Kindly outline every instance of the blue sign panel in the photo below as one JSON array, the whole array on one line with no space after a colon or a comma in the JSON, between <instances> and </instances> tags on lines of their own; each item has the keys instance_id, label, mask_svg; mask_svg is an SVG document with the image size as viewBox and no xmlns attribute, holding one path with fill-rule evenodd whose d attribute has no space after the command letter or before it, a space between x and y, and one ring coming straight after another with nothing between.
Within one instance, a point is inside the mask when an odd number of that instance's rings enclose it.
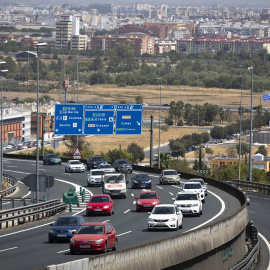
<instances>
[{"instance_id":1,"label":"blue sign panel","mask_svg":"<svg viewBox=\"0 0 270 270\"><path fill-rule=\"evenodd\" d=\"M113 133L114 123L114 119L115 105L113 104L89 104L85 105L85 113L84 130L84 134L87 135L112 135Z\"/></svg>"},{"instance_id":2,"label":"blue sign panel","mask_svg":"<svg viewBox=\"0 0 270 270\"><path fill-rule=\"evenodd\" d=\"M125 104L121 105L117 105L116 112L116 125L115 134L118 135L141 135L142 131L142 105L140 104Z\"/></svg>"},{"instance_id":3,"label":"blue sign panel","mask_svg":"<svg viewBox=\"0 0 270 270\"><path fill-rule=\"evenodd\" d=\"M54 134L57 135L82 135L83 133L83 106L81 103L80 105L76 104L71 105L67 104L56 104L55 107L55 113L54 130Z\"/></svg>"},{"instance_id":4,"label":"blue sign panel","mask_svg":"<svg viewBox=\"0 0 270 270\"><path fill-rule=\"evenodd\" d=\"M263 101L269 101L270 99L270 94L264 94L263 97Z\"/></svg>"}]
</instances>

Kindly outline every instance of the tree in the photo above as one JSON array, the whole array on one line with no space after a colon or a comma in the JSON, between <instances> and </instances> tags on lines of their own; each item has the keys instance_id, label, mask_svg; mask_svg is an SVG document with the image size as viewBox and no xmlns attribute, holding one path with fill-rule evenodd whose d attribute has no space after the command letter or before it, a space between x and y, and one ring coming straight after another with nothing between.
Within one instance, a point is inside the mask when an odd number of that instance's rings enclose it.
<instances>
[{"instance_id":1,"label":"tree","mask_svg":"<svg viewBox=\"0 0 270 270\"><path fill-rule=\"evenodd\" d=\"M109 150L107 154L106 155L106 159L109 163L113 163L115 161L113 160L120 159L125 159L129 161L131 163L132 163L133 155L125 150L119 149L115 149L113 150Z\"/></svg>"},{"instance_id":2,"label":"tree","mask_svg":"<svg viewBox=\"0 0 270 270\"><path fill-rule=\"evenodd\" d=\"M83 136L69 135L65 135L64 138L64 144L67 148L68 149L67 152L63 153L67 156L72 157L72 155L74 152L77 146L81 150L89 149L90 147L90 143L85 140ZM78 145L77 143L78 141Z\"/></svg>"},{"instance_id":3,"label":"tree","mask_svg":"<svg viewBox=\"0 0 270 270\"><path fill-rule=\"evenodd\" d=\"M235 146L229 146L226 151L228 158L237 158L237 152Z\"/></svg>"},{"instance_id":4,"label":"tree","mask_svg":"<svg viewBox=\"0 0 270 270\"><path fill-rule=\"evenodd\" d=\"M241 142L241 153L242 157L245 156L247 156L249 152L249 145L243 142ZM239 144L240 143L236 144L236 147L237 153L239 156Z\"/></svg>"},{"instance_id":5,"label":"tree","mask_svg":"<svg viewBox=\"0 0 270 270\"><path fill-rule=\"evenodd\" d=\"M142 161L145 157L145 155L142 147L139 146L135 143L130 143L132 144L128 145L127 152L131 153L132 155L132 164L135 164Z\"/></svg>"},{"instance_id":6,"label":"tree","mask_svg":"<svg viewBox=\"0 0 270 270\"><path fill-rule=\"evenodd\" d=\"M264 145L260 145L262 146L259 146L257 152L256 150L256 154L259 153L265 156L266 158L267 154L267 150L265 146Z\"/></svg>"},{"instance_id":7,"label":"tree","mask_svg":"<svg viewBox=\"0 0 270 270\"><path fill-rule=\"evenodd\" d=\"M143 97L142 96L139 96L135 97L135 100L136 104L142 104L143 102Z\"/></svg>"},{"instance_id":8,"label":"tree","mask_svg":"<svg viewBox=\"0 0 270 270\"><path fill-rule=\"evenodd\" d=\"M167 153L160 153L160 168L163 169L167 169L171 168L171 164L170 155Z\"/></svg>"},{"instance_id":9,"label":"tree","mask_svg":"<svg viewBox=\"0 0 270 270\"><path fill-rule=\"evenodd\" d=\"M180 157L178 156L185 157L186 150L185 149L184 145L178 141L175 141L172 146L171 149L173 158L174 157L178 157L176 158Z\"/></svg>"}]
</instances>

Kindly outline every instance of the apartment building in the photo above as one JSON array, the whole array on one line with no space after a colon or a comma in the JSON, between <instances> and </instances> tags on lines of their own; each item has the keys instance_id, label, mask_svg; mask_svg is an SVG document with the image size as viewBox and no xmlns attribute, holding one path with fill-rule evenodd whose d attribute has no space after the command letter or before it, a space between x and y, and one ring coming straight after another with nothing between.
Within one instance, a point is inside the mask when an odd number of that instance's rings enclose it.
<instances>
[{"instance_id":1,"label":"apartment building","mask_svg":"<svg viewBox=\"0 0 270 270\"><path fill-rule=\"evenodd\" d=\"M80 20L80 16L75 15L73 16L67 15L69 16L60 16L59 21L56 22L56 37L55 46L57 49L80 50L85 50L87 47L87 39L88 39L87 35L80 35L79 32Z\"/></svg>"},{"instance_id":2,"label":"apartment building","mask_svg":"<svg viewBox=\"0 0 270 270\"><path fill-rule=\"evenodd\" d=\"M177 40L177 47L176 49L178 53L184 54L199 53L214 54L221 50L227 53L241 53L243 50L251 55L256 54L265 49L269 54L270 50L270 37L263 38L259 38L253 37L245 38L233 37L235 38L217 37L210 38L202 37L197 38L191 38L181 39Z\"/></svg>"},{"instance_id":3,"label":"apartment building","mask_svg":"<svg viewBox=\"0 0 270 270\"><path fill-rule=\"evenodd\" d=\"M137 53L141 54L145 53L154 54L155 52L154 45L155 47L155 39L152 37L143 33L133 33L132 35L113 36L113 35L94 36L91 40L91 44L92 50L109 50L116 46L118 44L124 44L127 42L132 42L134 47L134 51Z\"/></svg>"}]
</instances>

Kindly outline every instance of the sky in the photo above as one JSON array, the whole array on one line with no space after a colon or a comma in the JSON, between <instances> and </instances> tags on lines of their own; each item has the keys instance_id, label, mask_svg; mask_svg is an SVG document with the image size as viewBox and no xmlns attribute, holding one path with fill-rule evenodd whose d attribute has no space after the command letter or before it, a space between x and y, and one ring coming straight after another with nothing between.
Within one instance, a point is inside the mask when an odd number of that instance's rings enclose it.
<instances>
[{"instance_id":1,"label":"sky","mask_svg":"<svg viewBox=\"0 0 270 270\"><path fill-rule=\"evenodd\" d=\"M270 1L266 0L255 0L257 1L251 0L191 0L193 1L187 0L135 0L137 1L131 0L92 0L94 1L86 0L77 0L76 3L77 5L81 4L86 5L93 3L105 3L109 4L109 3L121 5L130 5L138 3L145 3L154 5L161 4L165 4L173 6L208 6L218 4L223 4L228 6L251 7L259 7L270 8ZM40 3L44 4L44 0L20 0L22 1L14 0L0 0L0 3L3 4L4 3L9 4L13 3L14 4L19 3L32 4L36 4ZM57 4L63 4L65 3L70 4L74 4L74 0L57 0ZM47 0L45 4L55 4L55 0Z\"/></svg>"}]
</instances>

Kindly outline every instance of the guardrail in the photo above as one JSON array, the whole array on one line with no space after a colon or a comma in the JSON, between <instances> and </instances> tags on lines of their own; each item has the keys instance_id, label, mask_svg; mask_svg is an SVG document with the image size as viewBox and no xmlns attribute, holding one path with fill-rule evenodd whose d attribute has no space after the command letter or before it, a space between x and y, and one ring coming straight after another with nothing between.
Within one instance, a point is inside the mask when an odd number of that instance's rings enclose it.
<instances>
[{"instance_id":1,"label":"guardrail","mask_svg":"<svg viewBox=\"0 0 270 270\"><path fill-rule=\"evenodd\" d=\"M66 204L57 199L49 201L40 203L27 206L20 207L13 209L2 211L0 213L0 229L12 227L28 222L32 222L38 220L52 216L56 214L65 210L66 208Z\"/></svg>"},{"instance_id":2,"label":"guardrail","mask_svg":"<svg viewBox=\"0 0 270 270\"><path fill-rule=\"evenodd\" d=\"M12 193L16 190L18 183L18 181L13 177L3 173L2 181L4 181L10 183L12 186L2 191L0 191L0 198L3 197L4 197Z\"/></svg>"},{"instance_id":3,"label":"guardrail","mask_svg":"<svg viewBox=\"0 0 270 270\"><path fill-rule=\"evenodd\" d=\"M265 184L254 182L238 180L234 180L233 178L232 182L233 182L238 186L236 187L241 187L243 190L252 191L268 195L270 195L270 186L269 184Z\"/></svg>"},{"instance_id":4,"label":"guardrail","mask_svg":"<svg viewBox=\"0 0 270 270\"><path fill-rule=\"evenodd\" d=\"M247 234L251 243L251 246L249 246L249 250L246 256L238 263L234 266L228 269L231 270L245 270L254 269L254 267L256 263L258 254L259 254L259 242L257 229L254 227L252 222L250 222L247 227L246 232L247 230Z\"/></svg>"}]
</instances>

